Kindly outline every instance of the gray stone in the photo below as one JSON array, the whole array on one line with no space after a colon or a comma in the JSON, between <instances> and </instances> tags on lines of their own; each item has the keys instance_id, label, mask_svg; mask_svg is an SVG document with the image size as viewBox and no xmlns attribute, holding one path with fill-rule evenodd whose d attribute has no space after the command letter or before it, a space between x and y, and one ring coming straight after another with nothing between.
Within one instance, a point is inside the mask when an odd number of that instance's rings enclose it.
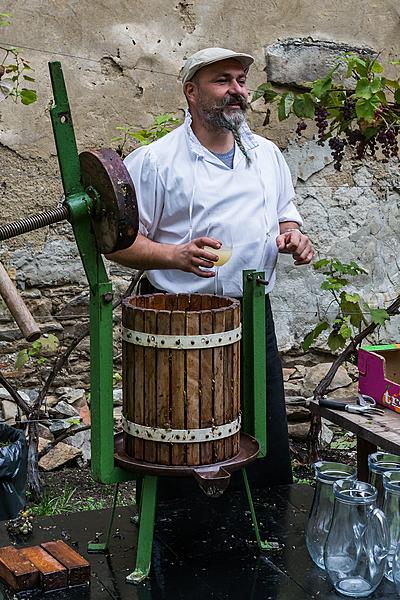
<instances>
[{"instance_id":1,"label":"gray stone","mask_svg":"<svg viewBox=\"0 0 400 600\"><path fill-rule=\"evenodd\" d=\"M333 432L330 428L326 423L324 419L322 419L320 436L321 444L326 446L330 444L332 441L334 436Z\"/></svg>"},{"instance_id":2,"label":"gray stone","mask_svg":"<svg viewBox=\"0 0 400 600\"><path fill-rule=\"evenodd\" d=\"M3 416L5 421L8 422L8 421L15 422L15 418L17 417L18 413L17 405L12 401L10 400L2 400L2 406Z\"/></svg>"},{"instance_id":3,"label":"gray stone","mask_svg":"<svg viewBox=\"0 0 400 600\"><path fill-rule=\"evenodd\" d=\"M365 57L370 57L376 54L372 49L356 47L325 40L314 40L310 38L289 38L265 47L266 68L267 78L270 82L283 85L294 85L304 87L314 80L324 77L331 68L338 64L338 56L350 51ZM343 82L344 86L351 89L355 87L355 80L346 78ZM343 64L336 73L343 76L347 67Z\"/></svg>"},{"instance_id":4,"label":"gray stone","mask_svg":"<svg viewBox=\"0 0 400 600\"><path fill-rule=\"evenodd\" d=\"M286 405L287 405L308 406L309 402L310 401L303 396L287 396L286 395L285 400Z\"/></svg>"},{"instance_id":5,"label":"gray stone","mask_svg":"<svg viewBox=\"0 0 400 600\"><path fill-rule=\"evenodd\" d=\"M82 454L81 450L65 443L59 442L55 447L51 449L48 453L39 460L39 467L46 471L51 471L56 469L74 460Z\"/></svg>"},{"instance_id":6,"label":"gray stone","mask_svg":"<svg viewBox=\"0 0 400 600\"><path fill-rule=\"evenodd\" d=\"M309 409L303 406L287 405L286 408L287 418L289 422L295 422L308 421L310 418L310 413Z\"/></svg>"},{"instance_id":7,"label":"gray stone","mask_svg":"<svg viewBox=\"0 0 400 600\"><path fill-rule=\"evenodd\" d=\"M78 459L78 464L82 467L86 466L90 463L91 457L91 433L90 428L89 430L81 431L65 439L64 442L70 445L81 450L81 455Z\"/></svg>"},{"instance_id":8,"label":"gray stone","mask_svg":"<svg viewBox=\"0 0 400 600\"><path fill-rule=\"evenodd\" d=\"M323 169L329 164L333 162L331 150L327 144L323 146L318 145L314 140L301 143L297 141L291 141L284 153L285 158L291 172L293 183L296 184L297 180L306 181L313 175Z\"/></svg>"},{"instance_id":9,"label":"gray stone","mask_svg":"<svg viewBox=\"0 0 400 600\"><path fill-rule=\"evenodd\" d=\"M312 396L315 389L331 367L332 363L322 363L309 368L308 368L304 378L302 391L303 395L307 397ZM339 388L349 386L352 382L352 380L347 373L344 367L340 366L333 380L329 389L332 390L336 390Z\"/></svg>"},{"instance_id":10,"label":"gray stone","mask_svg":"<svg viewBox=\"0 0 400 600\"><path fill-rule=\"evenodd\" d=\"M357 396L358 394L358 382L353 382L348 386L341 388L336 389L327 393L326 396L331 399L338 398L343 398Z\"/></svg>"},{"instance_id":11,"label":"gray stone","mask_svg":"<svg viewBox=\"0 0 400 600\"><path fill-rule=\"evenodd\" d=\"M12 398L8 391L3 387L0 387L0 400L9 400Z\"/></svg>"},{"instance_id":12,"label":"gray stone","mask_svg":"<svg viewBox=\"0 0 400 600\"><path fill-rule=\"evenodd\" d=\"M46 440L47 441L54 441L54 436L51 432L48 426L47 426L42 423L38 423L38 427L39 439L42 438Z\"/></svg>"},{"instance_id":13,"label":"gray stone","mask_svg":"<svg viewBox=\"0 0 400 600\"><path fill-rule=\"evenodd\" d=\"M85 389L81 388L59 387L56 392L60 399L70 404L74 404L76 402L80 400L85 399Z\"/></svg>"},{"instance_id":14,"label":"gray stone","mask_svg":"<svg viewBox=\"0 0 400 600\"><path fill-rule=\"evenodd\" d=\"M122 406L115 406L113 410L114 425L118 428L121 426L122 414Z\"/></svg>"},{"instance_id":15,"label":"gray stone","mask_svg":"<svg viewBox=\"0 0 400 600\"><path fill-rule=\"evenodd\" d=\"M310 422L290 423L289 421L288 426L288 433L290 438L297 441L303 441L307 438L310 428Z\"/></svg>"},{"instance_id":16,"label":"gray stone","mask_svg":"<svg viewBox=\"0 0 400 600\"><path fill-rule=\"evenodd\" d=\"M115 388L114 390L113 388L113 402L114 406L122 406L123 400L123 390L119 388Z\"/></svg>"},{"instance_id":17,"label":"gray stone","mask_svg":"<svg viewBox=\"0 0 400 600\"><path fill-rule=\"evenodd\" d=\"M70 417L74 417L79 415L79 411L78 411L72 406L63 400L59 402L54 407L52 410L55 411L64 416Z\"/></svg>"},{"instance_id":18,"label":"gray stone","mask_svg":"<svg viewBox=\"0 0 400 600\"><path fill-rule=\"evenodd\" d=\"M284 382L288 381L292 374L293 375L295 373L296 369L294 368L283 368L283 376Z\"/></svg>"},{"instance_id":19,"label":"gray stone","mask_svg":"<svg viewBox=\"0 0 400 600\"><path fill-rule=\"evenodd\" d=\"M301 394L302 390L302 385L301 380L295 381L297 380L291 381L292 380L285 382L284 381L284 385L285 395L290 396L295 396Z\"/></svg>"},{"instance_id":20,"label":"gray stone","mask_svg":"<svg viewBox=\"0 0 400 600\"><path fill-rule=\"evenodd\" d=\"M49 428L51 432L52 433L56 435L61 433L67 430L74 425L67 419L57 419L50 424Z\"/></svg>"},{"instance_id":21,"label":"gray stone","mask_svg":"<svg viewBox=\"0 0 400 600\"><path fill-rule=\"evenodd\" d=\"M34 389L22 389L17 391L19 391L19 392L28 403L32 403L36 401L39 395L38 391Z\"/></svg>"}]
</instances>

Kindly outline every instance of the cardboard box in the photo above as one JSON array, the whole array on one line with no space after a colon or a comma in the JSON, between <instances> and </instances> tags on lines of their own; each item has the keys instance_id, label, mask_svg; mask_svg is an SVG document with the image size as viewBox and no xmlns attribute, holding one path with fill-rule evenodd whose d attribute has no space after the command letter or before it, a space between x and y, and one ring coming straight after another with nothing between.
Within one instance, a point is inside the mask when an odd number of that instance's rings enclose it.
<instances>
[{"instance_id":1,"label":"cardboard box","mask_svg":"<svg viewBox=\"0 0 400 600\"><path fill-rule=\"evenodd\" d=\"M387 345L365 346L358 351L359 389L359 393L371 396L378 403L396 412L400 412L400 344L389 344Z\"/></svg>"}]
</instances>

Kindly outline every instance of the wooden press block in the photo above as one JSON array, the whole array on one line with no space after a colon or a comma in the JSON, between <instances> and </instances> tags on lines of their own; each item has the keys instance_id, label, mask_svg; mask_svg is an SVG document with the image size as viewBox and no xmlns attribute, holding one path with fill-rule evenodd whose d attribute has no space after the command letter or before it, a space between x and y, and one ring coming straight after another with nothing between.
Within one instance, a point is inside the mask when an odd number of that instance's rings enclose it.
<instances>
[{"instance_id":1,"label":"wooden press block","mask_svg":"<svg viewBox=\"0 0 400 600\"><path fill-rule=\"evenodd\" d=\"M40 575L39 571L21 551L12 546L0 548L0 577L15 591L34 589L40 586Z\"/></svg>"},{"instance_id":2,"label":"wooden press block","mask_svg":"<svg viewBox=\"0 0 400 600\"><path fill-rule=\"evenodd\" d=\"M21 551L26 558L39 570L42 590L45 591L60 589L68 586L68 582L67 569L51 555L39 546L34 546L21 549Z\"/></svg>"},{"instance_id":3,"label":"wooden press block","mask_svg":"<svg viewBox=\"0 0 400 600\"><path fill-rule=\"evenodd\" d=\"M61 540L57 540L40 544L43 548L63 565L64 565L68 572L68 584L72 586L75 585L79 585L90 582L90 564L82 556Z\"/></svg>"}]
</instances>

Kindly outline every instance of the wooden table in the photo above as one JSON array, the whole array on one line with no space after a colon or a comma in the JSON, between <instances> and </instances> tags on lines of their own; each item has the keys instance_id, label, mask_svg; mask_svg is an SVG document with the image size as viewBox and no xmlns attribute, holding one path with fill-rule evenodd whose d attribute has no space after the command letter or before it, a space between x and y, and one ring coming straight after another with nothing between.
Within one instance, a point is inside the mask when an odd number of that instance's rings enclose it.
<instances>
[{"instance_id":1,"label":"wooden table","mask_svg":"<svg viewBox=\"0 0 400 600\"><path fill-rule=\"evenodd\" d=\"M316 401L312 400L310 404L310 409L312 413L320 416L326 419L348 431L353 432L357 437L357 462L358 478L364 481L368 481L368 455L377 451L377 448L393 454L400 454L400 414L385 408L384 415L364 416L351 413L345 411L335 410L329 408L321 407ZM340 399L344 404L357 402L356 396Z\"/></svg>"}]
</instances>

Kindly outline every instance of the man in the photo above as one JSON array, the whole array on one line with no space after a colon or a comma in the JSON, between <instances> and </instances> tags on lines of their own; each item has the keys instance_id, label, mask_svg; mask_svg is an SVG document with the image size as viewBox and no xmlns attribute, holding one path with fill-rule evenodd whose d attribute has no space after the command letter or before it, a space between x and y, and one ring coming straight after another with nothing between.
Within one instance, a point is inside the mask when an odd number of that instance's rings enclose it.
<instances>
[{"instance_id":1,"label":"man","mask_svg":"<svg viewBox=\"0 0 400 600\"><path fill-rule=\"evenodd\" d=\"M272 290L275 279L275 268L278 252L292 253L296 265L308 264L313 256L313 248L307 236L300 231L302 220L293 203L294 192L288 168L280 152L273 143L252 133L246 124L245 115L248 105L247 72L254 59L249 55L221 48L206 48L188 58L181 73L183 88L189 107L184 124L163 138L130 154L124 161L135 185L139 204L140 231L136 240L129 249L112 254L109 258L127 266L146 270L149 283L147 291L213 293L214 264L218 259L218 250L223 242L205 235L210 222L229 223L233 240L233 255L219 272L219 293L234 297L242 297L242 270L252 268L265 271L268 282L266 293ZM266 294L268 377L268 458L257 462L256 485L291 482L291 474L282 375L269 300Z\"/></svg>"}]
</instances>

